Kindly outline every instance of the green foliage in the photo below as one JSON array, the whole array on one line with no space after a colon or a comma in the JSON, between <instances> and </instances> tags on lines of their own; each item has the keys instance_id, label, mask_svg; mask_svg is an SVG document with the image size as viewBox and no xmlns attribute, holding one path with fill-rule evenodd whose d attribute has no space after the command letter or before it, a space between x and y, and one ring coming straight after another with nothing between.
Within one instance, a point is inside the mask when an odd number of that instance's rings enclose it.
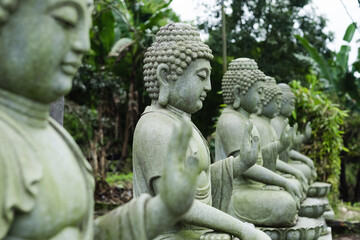
<instances>
[{"instance_id":1,"label":"green foliage","mask_svg":"<svg viewBox=\"0 0 360 240\"><path fill-rule=\"evenodd\" d=\"M360 94L359 90L360 83L360 79L355 76L355 72L360 72L360 65L359 63L360 55L358 56L358 60L354 63L352 69L349 68L349 55L351 48L350 46L346 44L342 45L338 53L333 57L328 57L321 53L317 47L311 44L311 40L307 39L307 38L296 35L296 37L298 40L306 49L311 58L315 61L320 71L320 77L325 79L329 82L331 86L329 89L332 93L336 93L341 100L349 105L349 107L354 108L353 105L355 102L357 110L359 110L360 104ZM349 43L352 41L353 36L356 29L356 23L351 23L348 27L344 35L343 40Z\"/></svg>"},{"instance_id":2,"label":"green foliage","mask_svg":"<svg viewBox=\"0 0 360 240\"><path fill-rule=\"evenodd\" d=\"M245 57L254 59L258 63L259 69L266 74L273 77L279 82L289 82L294 79L305 81L305 75L308 74L311 67L310 63L298 57L299 54L305 54L306 50L301 45L297 44L294 35L302 33L306 36L327 56L332 56L332 52L325 46L326 42L332 41L333 37L331 33L328 34L323 31L326 25L326 19L318 14L301 14L302 8L309 4L310 0L290 1L286 1L278 0L274 1L256 0L246 0L242 1L230 0L225 0L226 13L227 62L240 57ZM193 120L205 136L209 136L213 132L212 123L216 120L213 118L209 120L209 116L217 116L219 110L218 106L223 102L221 96L215 93L221 90L221 81L223 76L222 63L222 35L221 8L208 6L206 14L212 16L197 24L199 28L205 30L209 35L209 39L207 43L213 51L214 59L211 63L213 69L211 74L212 90L208 95L207 99L204 103L204 108L193 116ZM217 0L217 6L221 6L221 1Z\"/></svg>"},{"instance_id":3,"label":"green foliage","mask_svg":"<svg viewBox=\"0 0 360 240\"><path fill-rule=\"evenodd\" d=\"M340 153L348 150L344 147L342 135L344 134L343 129L344 119L348 116L348 112L341 109L338 104L334 104L328 97L328 96L319 90L319 81L315 75L307 75L307 79L309 86L308 88L303 86L299 81L294 81L290 84L293 90L297 100L296 107L296 114L293 114L293 121L296 121L299 125L300 129L304 128L307 122L311 120L312 132L312 137L309 144L304 146L304 153L312 159L313 159L317 168L318 178L322 181L328 182L332 184L332 190L334 194L334 198L338 196L339 179L341 162Z\"/></svg>"},{"instance_id":4,"label":"green foliage","mask_svg":"<svg viewBox=\"0 0 360 240\"><path fill-rule=\"evenodd\" d=\"M326 47L326 42L332 41L333 37L332 33L325 33L323 30L326 25L326 20L324 17L314 13L306 14L301 13L302 8L308 5L311 1L307 0L291 1L273 0L275 1L255 0L247 0L241 1L231 0L227 0L225 5L230 6L227 12L226 17L227 52L229 56L236 58L241 57L246 57L253 58L258 64L260 69L266 74L273 77L279 82L288 82L294 79L305 80L304 76L309 72L310 64L298 58L295 54L306 53L304 48L296 43L295 34L302 34L311 40L318 49L327 56L331 56L332 52ZM221 56L222 48L221 27L222 29L220 8L216 8L212 13L216 20L207 20L201 23L200 27L206 30L210 35L209 44L215 55ZM220 5L220 0L216 1Z\"/></svg>"},{"instance_id":5,"label":"green foliage","mask_svg":"<svg viewBox=\"0 0 360 240\"><path fill-rule=\"evenodd\" d=\"M113 174L109 173L107 176L106 181L109 185L114 186L116 186L120 188L124 188L126 186L132 185L133 179L133 173L125 173L127 174L121 173L117 173Z\"/></svg>"}]
</instances>

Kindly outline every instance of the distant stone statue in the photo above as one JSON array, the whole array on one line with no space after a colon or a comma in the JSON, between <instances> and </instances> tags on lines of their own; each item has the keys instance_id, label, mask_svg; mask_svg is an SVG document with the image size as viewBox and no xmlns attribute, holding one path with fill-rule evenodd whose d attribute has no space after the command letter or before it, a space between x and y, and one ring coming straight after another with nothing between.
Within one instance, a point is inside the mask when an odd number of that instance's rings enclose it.
<instances>
[{"instance_id":1,"label":"distant stone statue","mask_svg":"<svg viewBox=\"0 0 360 240\"><path fill-rule=\"evenodd\" d=\"M234 189L232 193L230 202L229 213L239 219L253 223L258 226L287 227L295 225L297 218L298 199L302 197L299 189L291 181L268 169L263 166L263 156L259 150L258 162L234 181ZM224 101L227 106L222 112L217 123L215 138L215 147L216 161L226 157L242 155L241 142L245 140L241 134L246 125L250 120L250 114L257 113L261 113L263 108L261 100L264 98L265 85L264 87L265 75L258 68L257 64L254 60L246 58L239 58L232 61L229 65L229 69L225 74L222 81L222 92ZM266 153L270 154L272 149L267 145L260 145L263 152L269 147ZM258 128L254 127L252 133L255 136L259 136ZM275 140L272 145L274 148L281 143ZM277 151L275 149L272 154L277 155Z\"/></svg>"},{"instance_id":2,"label":"distant stone statue","mask_svg":"<svg viewBox=\"0 0 360 240\"><path fill-rule=\"evenodd\" d=\"M0 5L0 239L12 240L29 239L50 239L54 240L75 239L107 239L140 240L151 239L175 224L178 219L191 207L194 197L198 171L196 158L186 158L186 151L192 132L190 124L181 120L170 138L171 143L165 148L164 158L166 161L159 169L163 176L159 182L158 189L159 195L153 197L145 194L99 218L94 222L93 217L94 199L93 201L94 181L91 167L70 135L57 123L49 117L49 104L70 91L73 77L80 66L82 57L89 49L89 30L91 23L92 0L54 0L50 1L38 0L1 0Z\"/></svg>"},{"instance_id":3,"label":"distant stone statue","mask_svg":"<svg viewBox=\"0 0 360 240\"><path fill-rule=\"evenodd\" d=\"M317 176L315 167L313 161L309 158L294 149L298 145L303 143L310 139L311 135L311 129L310 122L308 122L305 129L305 133L300 135L296 135L292 140L291 144L282 152L280 154L280 160L288 163L294 167L302 171L302 172L306 177L309 183L313 182ZM283 129L290 127L287 122L288 117L291 116L292 111L295 109L295 96L291 89L287 84L282 83L278 84L283 94L282 104L281 105L280 114L272 119L271 118L271 123L279 138ZM295 132L297 128L297 125L294 126ZM295 162L292 160L297 160Z\"/></svg>"},{"instance_id":4,"label":"distant stone statue","mask_svg":"<svg viewBox=\"0 0 360 240\"><path fill-rule=\"evenodd\" d=\"M172 23L161 28L157 34L154 42L145 54L144 65L144 77L145 87L152 101L151 105L146 108L135 128L133 147L134 193L136 197L143 193L148 193L155 197L159 192L160 182L164 177L160 170L162 165L167 161L165 153L171 143L170 134L184 116L190 119L191 115L201 109L207 94L211 89L210 76L211 70L210 61L213 57L208 46L201 42L199 33L195 28L186 24ZM211 164L208 144L196 126L192 123L192 136L188 145L187 155L196 157L199 161L201 168L196 186L196 199L190 209L176 226L155 239L231 239L231 235L244 240L251 239L270 239L267 235L251 226L240 221L225 213L228 208L230 199L223 197L232 193L232 185L233 179L239 176L256 162L258 154L258 138L251 136L252 124L248 122L238 136L242 140L239 146L242 150L241 158L231 156L215 163ZM210 229L218 231L213 233Z\"/></svg>"},{"instance_id":5,"label":"distant stone statue","mask_svg":"<svg viewBox=\"0 0 360 240\"><path fill-rule=\"evenodd\" d=\"M279 153L283 152L290 144L295 135L295 133L288 128L283 128L279 138L271 123L271 119L279 115L282 99L282 91L276 84L275 78L270 77L266 77L265 87L264 89L263 108L260 115L253 114L251 117L260 134L260 140L262 148L262 153L264 161L264 167L265 167L272 171L279 171L283 173L293 175L296 179L291 180L301 188L302 192L302 199L306 198L306 192L308 189L308 181L302 172L279 159Z\"/></svg>"}]
</instances>

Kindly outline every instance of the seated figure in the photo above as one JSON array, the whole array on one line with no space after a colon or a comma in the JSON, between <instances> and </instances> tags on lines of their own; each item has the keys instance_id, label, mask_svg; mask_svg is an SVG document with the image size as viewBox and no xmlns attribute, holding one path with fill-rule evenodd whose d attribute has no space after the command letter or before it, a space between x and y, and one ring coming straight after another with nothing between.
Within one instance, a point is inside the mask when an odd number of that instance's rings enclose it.
<instances>
[{"instance_id":1,"label":"seated figure","mask_svg":"<svg viewBox=\"0 0 360 240\"><path fill-rule=\"evenodd\" d=\"M195 159L187 159L188 167L184 167L186 151L191 134L191 125L182 123L182 129L177 129L171 140L173 144L169 146L169 153L164 155L167 160L158 196L143 195L127 204L118 208L98 219L94 222L93 218L94 200L93 201L94 181L91 167L72 138L62 127L49 117L49 104L70 91L73 77L81 63L81 58L89 49L89 29L91 22L92 1L84 0L54 0L50 1L38 0L10 0L0 2L0 225L0 239L11 240L40 239L63 240L117 239L126 240L144 240L153 238L176 223L183 214L191 207L195 193L194 185L197 180L197 165Z\"/></svg>"},{"instance_id":2,"label":"seated figure","mask_svg":"<svg viewBox=\"0 0 360 240\"><path fill-rule=\"evenodd\" d=\"M259 153L257 163L235 179L233 185L233 191L231 197L230 206L228 212L236 218L252 223L258 226L287 227L295 225L297 218L297 212L298 200L301 196L300 191L291 181L268 169L263 166L263 157L260 150ZM241 133L243 132L250 120L250 114L261 112L262 108L261 100L264 93L264 81L265 75L259 70L255 61L247 58L240 58L232 61L229 65L229 69L225 74L222 81L222 92L224 101L227 106L222 112L218 120L215 137L215 149L216 161L228 157L235 157L243 154L242 149L240 147L242 142L247 140L242 137ZM255 125L252 130L252 136L259 137L259 133Z\"/></svg>"},{"instance_id":3,"label":"seated figure","mask_svg":"<svg viewBox=\"0 0 360 240\"><path fill-rule=\"evenodd\" d=\"M295 133L288 128L284 128L279 138L270 122L272 118L278 115L280 110L282 98L282 93L280 89L276 84L275 78L267 77L265 78L264 97L262 100L263 106L261 114L259 115L252 114L251 117L260 134L260 139L262 150L262 154L264 162L264 167L265 167L272 171L278 171L288 176L290 180L300 187L302 194L301 200L305 199L308 188L308 182L303 173L299 170L280 160L279 159L278 154L285 150L290 144L295 135Z\"/></svg>"},{"instance_id":4,"label":"seated figure","mask_svg":"<svg viewBox=\"0 0 360 240\"><path fill-rule=\"evenodd\" d=\"M304 174L310 184L316 177L316 170L313 161L309 158L294 149L296 145L301 144L309 139L311 135L311 130L310 123L307 123L305 130L305 134L299 136L297 135L295 139L294 137L292 142L284 151L279 154L280 160L288 163L292 166L300 170ZM281 105L280 114L271 120L271 123L279 137L284 128L290 127L286 121L291 114L295 107L295 96L291 89L287 84L282 83L278 84L283 94L282 104ZM297 125L294 126L296 132Z\"/></svg>"},{"instance_id":5,"label":"seated figure","mask_svg":"<svg viewBox=\"0 0 360 240\"><path fill-rule=\"evenodd\" d=\"M146 108L137 124L134 135L133 149L134 193L136 197L143 193L148 193L155 197L159 192L159 183L164 176L159 170L166 160L166 150L171 141L169 135L183 117L189 118L202 108L207 92L211 90L210 76L211 70L210 61L213 57L208 46L201 42L200 35L196 29L186 24L178 23L171 23L161 28L157 34L154 42L145 54L144 65L144 77L145 87L152 101L150 106ZM223 197L231 193L233 178L237 177L256 162L258 151L258 139L250 137L251 124L245 132L238 133L245 138L242 147L242 157L230 157L218 162L211 164L208 144L196 126L192 124L192 136L188 145L187 155L196 157L199 161L201 167L198 177L195 201L190 209L176 226L155 239L230 239L230 234L243 240L250 239L270 239L266 234L256 229L250 224L246 224L226 213L229 205L228 199ZM221 233L213 232L209 229L215 230Z\"/></svg>"}]
</instances>

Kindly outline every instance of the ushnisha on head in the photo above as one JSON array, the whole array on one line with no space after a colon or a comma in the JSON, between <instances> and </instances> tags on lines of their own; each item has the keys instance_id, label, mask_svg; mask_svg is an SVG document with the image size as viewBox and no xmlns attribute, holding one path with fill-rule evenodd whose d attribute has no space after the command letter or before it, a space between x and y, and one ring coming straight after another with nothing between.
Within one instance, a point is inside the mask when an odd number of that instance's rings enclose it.
<instances>
[{"instance_id":1,"label":"ushnisha on head","mask_svg":"<svg viewBox=\"0 0 360 240\"><path fill-rule=\"evenodd\" d=\"M295 95L292 91L290 87L286 84L282 83L278 84L283 94L281 108L280 114L286 117L289 117L294 109L295 109Z\"/></svg>"},{"instance_id":2,"label":"ushnisha on head","mask_svg":"<svg viewBox=\"0 0 360 240\"><path fill-rule=\"evenodd\" d=\"M198 59L204 59L211 61L213 57L211 49L205 44L201 42L200 35L197 29L187 24L179 23L172 23L160 28L160 29L156 36L155 42L146 51L144 61L144 79L146 91L148 92L151 99L156 101L159 97L159 83L156 75L158 66L161 64L165 64L169 67L169 71L167 74L167 78L171 81L176 81L190 65L190 63Z\"/></svg>"},{"instance_id":3,"label":"ushnisha on head","mask_svg":"<svg viewBox=\"0 0 360 240\"><path fill-rule=\"evenodd\" d=\"M276 80L272 77L266 76L265 79L264 93L264 97L262 102L265 107L276 95L282 95L283 94L280 87L276 84Z\"/></svg>"},{"instance_id":4,"label":"ushnisha on head","mask_svg":"<svg viewBox=\"0 0 360 240\"><path fill-rule=\"evenodd\" d=\"M236 86L240 86L241 92L244 96L248 92L251 87L257 82L263 82L265 78L265 74L258 69L258 65L253 59L245 58L239 58L230 62L229 67L223 78L222 83L222 93L225 104L229 105L234 102L234 89Z\"/></svg>"},{"instance_id":5,"label":"ushnisha on head","mask_svg":"<svg viewBox=\"0 0 360 240\"><path fill-rule=\"evenodd\" d=\"M280 87L280 88L283 94L283 103L286 103L287 101L295 99L295 95L292 91L289 85L288 85L284 83L281 83L277 85Z\"/></svg>"}]
</instances>

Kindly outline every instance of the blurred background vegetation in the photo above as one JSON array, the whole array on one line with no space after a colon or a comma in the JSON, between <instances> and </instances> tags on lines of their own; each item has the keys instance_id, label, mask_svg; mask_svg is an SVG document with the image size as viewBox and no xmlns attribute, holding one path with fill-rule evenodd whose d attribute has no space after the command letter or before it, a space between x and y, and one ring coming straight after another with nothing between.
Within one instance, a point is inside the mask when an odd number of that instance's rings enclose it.
<instances>
[{"instance_id":1,"label":"blurred background vegetation","mask_svg":"<svg viewBox=\"0 0 360 240\"><path fill-rule=\"evenodd\" d=\"M359 114L360 104L359 86L360 58L353 63L348 63L349 46L344 45L339 52L333 52L326 45L333 40L333 33L323 31L327 23L325 18L316 14L304 15L300 14L301 9L310 4L311 0L268 1L264 0L225 0L232 10L230 14L225 14L226 24L227 62L239 57L253 58L265 74L272 76L279 82L290 83L298 99L296 111L293 115L292 122L297 122L302 130L306 121L312 121L313 137L303 149L315 162L318 169L319 180L332 183L334 198L339 198L352 203L360 202L360 145L360 118ZM132 137L135 126L141 114L150 101L143 88L142 63L144 53L153 41L154 36L161 26L181 20L170 7L171 0L96 0L91 33L92 50L85 58L82 66L74 82L73 90L66 98L64 126L71 134L80 146L93 167L97 184L97 194L104 194L114 184L124 188L131 188L131 167ZM223 74L222 41L222 19L221 8L212 10L207 21L198 22L197 27L209 35L207 43L213 51L215 57L212 63L212 90L204 104L204 108L193 116L193 121L210 141L214 128L214 122L218 115L222 99L219 93ZM345 41L350 42L357 27L354 22L348 28L344 36Z\"/></svg>"}]
</instances>

